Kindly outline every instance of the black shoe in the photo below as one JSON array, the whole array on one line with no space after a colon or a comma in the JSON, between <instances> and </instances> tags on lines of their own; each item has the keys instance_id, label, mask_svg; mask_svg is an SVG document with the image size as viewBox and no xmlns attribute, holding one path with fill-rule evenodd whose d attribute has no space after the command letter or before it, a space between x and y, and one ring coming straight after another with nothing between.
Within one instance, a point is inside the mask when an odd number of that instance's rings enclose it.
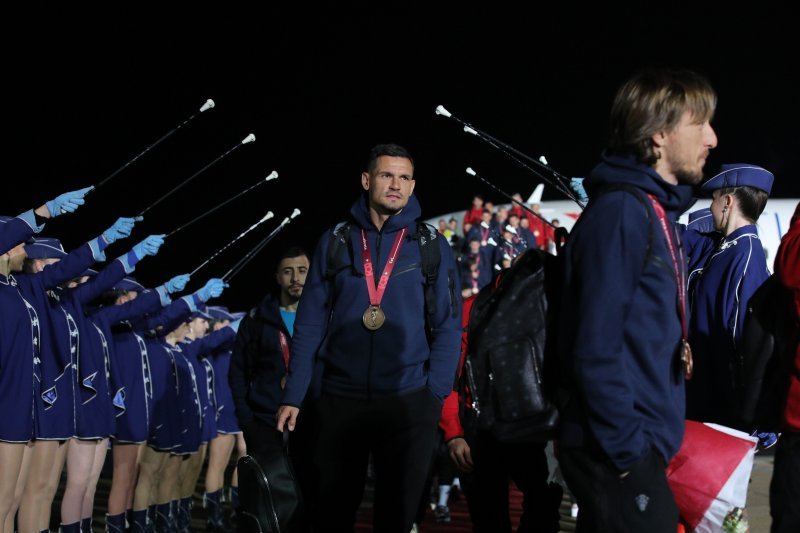
<instances>
[{"instance_id":1,"label":"black shoe","mask_svg":"<svg viewBox=\"0 0 800 533\"><path fill-rule=\"evenodd\" d=\"M434 511L434 516L437 523L450 523L451 521L450 512L448 507L444 505L437 505Z\"/></svg>"},{"instance_id":2,"label":"black shoe","mask_svg":"<svg viewBox=\"0 0 800 533\"><path fill-rule=\"evenodd\" d=\"M224 520L219 520L215 521L208 519L206 525L206 532L221 533L225 533L232 530L225 524Z\"/></svg>"}]
</instances>

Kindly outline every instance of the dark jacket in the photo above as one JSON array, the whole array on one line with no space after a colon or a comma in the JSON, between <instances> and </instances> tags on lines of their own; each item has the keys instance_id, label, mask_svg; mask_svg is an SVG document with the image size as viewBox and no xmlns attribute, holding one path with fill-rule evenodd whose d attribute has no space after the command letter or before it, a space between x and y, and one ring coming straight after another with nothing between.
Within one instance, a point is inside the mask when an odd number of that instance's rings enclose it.
<instances>
[{"instance_id":1,"label":"dark jacket","mask_svg":"<svg viewBox=\"0 0 800 533\"><path fill-rule=\"evenodd\" d=\"M350 250L349 265L330 279L326 279L327 253L331 231L326 231L317 245L299 306L295 325L289 378L282 403L299 406L307 390L316 356L323 363L322 392L357 398L392 395L427 387L441 400L452 390L460 351L461 325L461 304L458 276L453 256L445 239L437 238L431 243L439 245L441 260L435 285L436 314L430 320L430 342L426 333L424 286L416 223L421 214L420 207L414 195L400 213L389 218L379 232L370 219L366 198L363 194L351 207ZM372 332L362 324L362 315L370 304L362 259L361 228L365 229L377 278L386 263L396 235L405 226L407 233L381 303L386 316L384 326Z\"/></svg>"},{"instance_id":2,"label":"dark jacket","mask_svg":"<svg viewBox=\"0 0 800 533\"><path fill-rule=\"evenodd\" d=\"M279 302L274 295L270 294L241 321L234 343L228 375L228 379L233 397L236 417L242 427L256 419L264 422L271 426L276 425L275 415L282 396L281 380L286 374L285 364L278 331L283 331L291 347L291 337L280 315Z\"/></svg>"},{"instance_id":3,"label":"dark jacket","mask_svg":"<svg viewBox=\"0 0 800 533\"><path fill-rule=\"evenodd\" d=\"M680 246L674 227L677 218L691 202L691 187L666 183L653 169L626 158L606 155L584 183L591 201L575 226L567 245L559 346L560 356L565 365L569 400L562 410L561 446L599 450L621 471L627 470L651 449L655 449L668 461L680 448L684 429L684 378L679 363L682 331L677 301L677 284L672 258L652 205L646 200L647 206L629 191L613 191L598 195L601 188L618 183L627 183L655 196L666 211L674 246Z\"/></svg>"}]
</instances>

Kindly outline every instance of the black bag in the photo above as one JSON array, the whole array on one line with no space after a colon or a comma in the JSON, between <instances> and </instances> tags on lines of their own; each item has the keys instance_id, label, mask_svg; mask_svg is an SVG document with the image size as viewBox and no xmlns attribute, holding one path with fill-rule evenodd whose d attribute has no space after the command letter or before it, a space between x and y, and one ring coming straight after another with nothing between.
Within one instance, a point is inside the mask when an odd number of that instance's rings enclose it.
<instances>
[{"instance_id":1,"label":"black bag","mask_svg":"<svg viewBox=\"0 0 800 533\"><path fill-rule=\"evenodd\" d=\"M499 442L525 442L549 440L553 438L558 425L558 407L563 406L570 395L568 382L571 370L558 357L557 335L564 278L564 259L563 250L567 240L565 228L556 228L557 256L535 249L526 250L506 269L497 274L490 284L481 289L473 304L467 328L467 352L461 377L458 382L459 397L463 399L460 408L460 420L467 436L481 430L490 431ZM609 192L621 191L631 193L643 205L650 228L643 270L652 256L653 228L650 202L640 189L625 183L608 185L595 192L590 202Z\"/></svg>"},{"instance_id":2,"label":"black bag","mask_svg":"<svg viewBox=\"0 0 800 533\"><path fill-rule=\"evenodd\" d=\"M558 421L558 413L554 400L556 378L551 374L557 371L554 355L554 346L547 345L548 332L556 315L551 300L557 304L562 275L561 258L536 249L528 249L510 267L497 274L492 282L480 291L473 304L467 329L467 352L460 382L461 398L470 397L470 407L461 411L462 425L468 434L478 430L491 432L498 441L509 442L543 441L552 438Z\"/></svg>"},{"instance_id":3,"label":"black bag","mask_svg":"<svg viewBox=\"0 0 800 533\"><path fill-rule=\"evenodd\" d=\"M734 366L734 374L737 397L741 400L740 410L743 427L764 431L781 432L782 413L786 404L791 376L794 371L794 356L797 343L798 327L793 317L793 294L772 274L756 291L749 300L743 327L741 340Z\"/></svg>"},{"instance_id":4,"label":"black bag","mask_svg":"<svg viewBox=\"0 0 800 533\"><path fill-rule=\"evenodd\" d=\"M282 445L268 456L256 454L246 455L240 458L237 463L239 482L239 496L240 502L238 528L239 533L290 532L296 529L303 519L302 512L303 503L301 493L289 455L288 447L289 431L285 429L282 434Z\"/></svg>"}]
</instances>

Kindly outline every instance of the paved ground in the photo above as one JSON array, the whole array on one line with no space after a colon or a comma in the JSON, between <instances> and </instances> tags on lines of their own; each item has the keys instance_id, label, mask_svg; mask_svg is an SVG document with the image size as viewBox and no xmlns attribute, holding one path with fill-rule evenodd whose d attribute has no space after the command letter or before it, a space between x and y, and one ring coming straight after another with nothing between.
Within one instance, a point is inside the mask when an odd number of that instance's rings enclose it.
<instances>
[{"instance_id":1,"label":"paved ground","mask_svg":"<svg viewBox=\"0 0 800 533\"><path fill-rule=\"evenodd\" d=\"M769 452L759 452L755 457L754 467L751 476L751 481L748 492L747 509L750 526L749 533L769 533L771 520L769 513L769 485L773 468L773 455ZM463 497L458 503L454 502L451 507L453 521L446 525L435 523L432 513L428 513L419 528L420 532L437 533L455 533L471 531L471 526ZM104 509L110 484L110 468L106 468L98 484L93 529L95 533L104 532ZM195 532L202 532L205 528L205 515L202 506L202 487L198 485L193 513L193 528ZM355 531L366 532L371 530L368 510L370 506L370 490L366 491L364 508L359 515L360 521ZM562 515L561 532L574 532L576 523L569 515L570 503L565 497L561 509ZM51 531L57 531L58 525L57 521L61 490L57 495L52 518ZM512 511L512 517L518 517L519 513ZM519 502L512 494L512 501Z\"/></svg>"},{"instance_id":2,"label":"paved ground","mask_svg":"<svg viewBox=\"0 0 800 533\"><path fill-rule=\"evenodd\" d=\"M769 485L772 474L773 466L773 454L762 452L756 454L753 470L751 476L751 481L748 492L747 509L750 526L750 533L768 533L770 528L771 520L769 510Z\"/></svg>"}]
</instances>

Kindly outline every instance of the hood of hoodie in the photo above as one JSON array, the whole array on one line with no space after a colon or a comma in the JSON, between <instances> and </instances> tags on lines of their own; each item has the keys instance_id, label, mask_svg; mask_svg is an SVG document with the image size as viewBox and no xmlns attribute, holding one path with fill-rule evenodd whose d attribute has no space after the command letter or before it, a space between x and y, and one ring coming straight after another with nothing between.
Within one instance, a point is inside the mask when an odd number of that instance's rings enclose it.
<instances>
[{"instance_id":1,"label":"hood of hoodie","mask_svg":"<svg viewBox=\"0 0 800 533\"><path fill-rule=\"evenodd\" d=\"M591 171L590 175L584 182L584 186L590 198L599 190L605 186L618 183L627 183L640 188L646 193L654 195L659 201L666 211L681 214L694 203L692 187L688 185L673 185L665 180L651 167L640 163L629 157L614 155L604 152L602 156L602 161Z\"/></svg>"},{"instance_id":2,"label":"hood of hoodie","mask_svg":"<svg viewBox=\"0 0 800 533\"><path fill-rule=\"evenodd\" d=\"M258 313L263 320L274 327L288 332L280 314L280 302L277 295L277 290L267 294L258 305Z\"/></svg>"},{"instance_id":3,"label":"hood of hoodie","mask_svg":"<svg viewBox=\"0 0 800 533\"><path fill-rule=\"evenodd\" d=\"M415 195L411 195L406 206L398 213L389 217L385 222L381 230L384 233L391 233L397 231L414 223L417 219L421 217L421 207ZM370 218L367 193L364 193L355 201L351 208L350 212L353 217L360 226L366 229L377 229Z\"/></svg>"}]
</instances>

